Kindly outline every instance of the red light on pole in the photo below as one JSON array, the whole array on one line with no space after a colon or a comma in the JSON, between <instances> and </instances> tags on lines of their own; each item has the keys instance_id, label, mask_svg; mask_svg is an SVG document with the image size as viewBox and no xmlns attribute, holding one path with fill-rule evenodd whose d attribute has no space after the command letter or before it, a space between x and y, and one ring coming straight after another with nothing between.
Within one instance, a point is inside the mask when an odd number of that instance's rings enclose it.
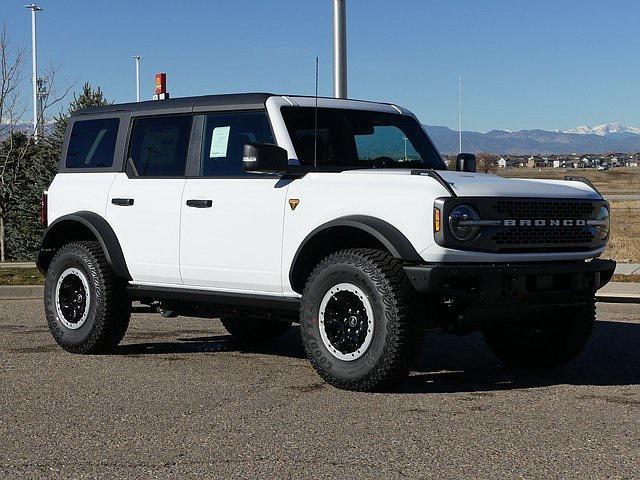
<instances>
[{"instance_id":1,"label":"red light on pole","mask_svg":"<svg viewBox=\"0 0 640 480\"><path fill-rule=\"evenodd\" d=\"M167 91L166 82L166 73L156 73L155 78L155 91L154 100L159 100L168 99L169 95Z\"/></svg>"},{"instance_id":2,"label":"red light on pole","mask_svg":"<svg viewBox=\"0 0 640 480\"><path fill-rule=\"evenodd\" d=\"M165 93L166 93L166 74L164 73L157 73L155 76L155 93L158 95Z\"/></svg>"}]
</instances>

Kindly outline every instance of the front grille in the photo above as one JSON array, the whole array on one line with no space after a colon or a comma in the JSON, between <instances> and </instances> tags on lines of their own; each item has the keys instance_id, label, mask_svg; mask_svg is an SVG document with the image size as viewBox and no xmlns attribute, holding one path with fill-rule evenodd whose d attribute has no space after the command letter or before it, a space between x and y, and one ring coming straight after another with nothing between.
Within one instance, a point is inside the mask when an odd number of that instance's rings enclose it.
<instances>
[{"instance_id":1,"label":"front grille","mask_svg":"<svg viewBox=\"0 0 640 480\"><path fill-rule=\"evenodd\" d=\"M552 220L586 220L594 218L599 208L598 202L578 200L568 200L510 199L508 200L496 200L491 207L491 216L500 220L512 220L516 221L516 226L501 226L494 228L492 232L486 232L491 240L494 250L511 252L520 251L588 250L595 240L595 228L588 226L520 226L519 221L524 219L529 220L544 220L548 222Z\"/></svg>"},{"instance_id":2,"label":"front grille","mask_svg":"<svg viewBox=\"0 0 640 480\"><path fill-rule=\"evenodd\" d=\"M578 245L589 245L594 239L594 235L588 228L582 227L570 227L538 228L534 227L530 228L515 227L507 228L503 228L494 234L492 238L496 245L538 245L542 244L547 245L563 245L567 244Z\"/></svg>"},{"instance_id":3,"label":"front grille","mask_svg":"<svg viewBox=\"0 0 640 480\"><path fill-rule=\"evenodd\" d=\"M480 227L479 235L475 239L465 242L456 240L447 228L436 236L436 243L454 249L501 253L564 252L590 251L602 247L606 242L601 239L595 226L586 224L588 220L595 220L602 206L607 203L603 200L563 199L465 197L464 197L438 199L436 206L440 205L446 219L457 205L463 204L472 205L477 211L481 220L490 222Z\"/></svg>"},{"instance_id":4,"label":"front grille","mask_svg":"<svg viewBox=\"0 0 640 480\"><path fill-rule=\"evenodd\" d=\"M593 202L587 201L569 201L537 200L520 200L514 201L508 200L501 200L496 202L493 208L502 218L531 218L546 219L569 218L587 218L595 213L595 206Z\"/></svg>"}]
</instances>

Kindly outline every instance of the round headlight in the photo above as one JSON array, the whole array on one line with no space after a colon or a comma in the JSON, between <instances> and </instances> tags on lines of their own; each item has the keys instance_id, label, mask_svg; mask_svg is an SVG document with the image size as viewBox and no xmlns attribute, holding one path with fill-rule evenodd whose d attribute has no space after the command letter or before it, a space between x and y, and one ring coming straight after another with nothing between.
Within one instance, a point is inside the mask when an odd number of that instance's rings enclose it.
<instances>
[{"instance_id":1,"label":"round headlight","mask_svg":"<svg viewBox=\"0 0 640 480\"><path fill-rule=\"evenodd\" d=\"M479 225L469 224L469 222L477 222L480 218L478 214L471 206L465 205L459 205L452 210L449 217L449 229L454 238L460 241L466 241L474 239L478 234L480 229Z\"/></svg>"},{"instance_id":2,"label":"round headlight","mask_svg":"<svg viewBox=\"0 0 640 480\"><path fill-rule=\"evenodd\" d=\"M596 219L599 222L596 225L596 229L601 240L607 240L609 236L610 230L610 215L609 210L604 204L599 210Z\"/></svg>"}]
</instances>

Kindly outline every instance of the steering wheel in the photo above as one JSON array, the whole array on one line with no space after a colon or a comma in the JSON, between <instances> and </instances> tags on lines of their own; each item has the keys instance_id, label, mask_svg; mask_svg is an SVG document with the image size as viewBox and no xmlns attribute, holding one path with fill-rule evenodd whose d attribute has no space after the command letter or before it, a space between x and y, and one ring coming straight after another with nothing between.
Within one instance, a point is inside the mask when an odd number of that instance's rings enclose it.
<instances>
[{"instance_id":1,"label":"steering wheel","mask_svg":"<svg viewBox=\"0 0 640 480\"><path fill-rule=\"evenodd\" d=\"M395 162L394 161L391 157L387 156L381 156L377 157L372 160L373 168L383 168L391 165Z\"/></svg>"}]
</instances>

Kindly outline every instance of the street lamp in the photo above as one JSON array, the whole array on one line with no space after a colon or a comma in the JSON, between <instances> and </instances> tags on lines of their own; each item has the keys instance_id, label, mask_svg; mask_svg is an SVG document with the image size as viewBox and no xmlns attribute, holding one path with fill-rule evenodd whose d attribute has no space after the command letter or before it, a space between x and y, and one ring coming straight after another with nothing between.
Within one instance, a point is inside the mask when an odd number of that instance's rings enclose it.
<instances>
[{"instance_id":1,"label":"street lamp","mask_svg":"<svg viewBox=\"0 0 640 480\"><path fill-rule=\"evenodd\" d=\"M131 57L133 58L135 62L136 72L136 102L140 102L140 61L141 61L143 57L138 54Z\"/></svg>"},{"instance_id":2,"label":"street lamp","mask_svg":"<svg viewBox=\"0 0 640 480\"><path fill-rule=\"evenodd\" d=\"M463 83L462 74L459 77L459 88L458 103L459 123L458 135L459 147L459 153L462 153L462 140L463 118L463 114L462 93Z\"/></svg>"},{"instance_id":3,"label":"street lamp","mask_svg":"<svg viewBox=\"0 0 640 480\"><path fill-rule=\"evenodd\" d=\"M37 66L37 54L36 31L36 13L43 9L34 3L25 6L25 8L30 9L32 13L32 65L33 73L32 77L33 95L33 117L34 139L37 140L40 134L39 129L38 89Z\"/></svg>"}]
</instances>

